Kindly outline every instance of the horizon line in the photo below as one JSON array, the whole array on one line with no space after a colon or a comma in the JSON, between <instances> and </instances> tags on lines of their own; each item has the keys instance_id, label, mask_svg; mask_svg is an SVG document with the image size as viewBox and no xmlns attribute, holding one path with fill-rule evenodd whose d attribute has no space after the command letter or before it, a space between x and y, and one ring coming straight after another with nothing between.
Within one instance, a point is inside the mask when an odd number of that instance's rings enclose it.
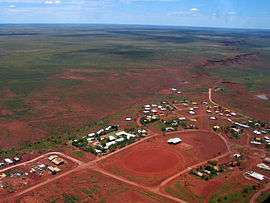
<instances>
[{"instance_id":1,"label":"horizon line","mask_svg":"<svg viewBox=\"0 0 270 203\"><path fill-rule=\"evenodd\" d=\"M33 22L25 23L19 22L21 23L5 22L0 22L0 25L102 25L125 26L144 26L163 27L177 27L196 28L215 29L226 29L245 30L263 30L270 31L270 28L265 28L247 27L235 27L217 26L200 26L182 25L173 25L167 24L169 25L153 24L144 24L128 23L130 24L122 23L86 23L82 22L80 23L58 22L54 23L38 22Z\"/></svg>"}]
</instances>

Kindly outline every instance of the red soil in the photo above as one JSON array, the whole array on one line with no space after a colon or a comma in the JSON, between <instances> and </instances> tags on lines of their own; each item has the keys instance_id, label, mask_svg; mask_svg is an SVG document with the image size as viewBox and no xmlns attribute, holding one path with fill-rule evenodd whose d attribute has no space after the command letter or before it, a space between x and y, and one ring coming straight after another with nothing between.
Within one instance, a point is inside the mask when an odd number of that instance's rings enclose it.
<instances>
[{"instance_id":1,"label":"red soil","mask_svg":"<svg viewBox=\"0 0 270 203\"><path fill-rule=\"evenodd\" d=\"M65 176L50 183L36 189L18 198L17 200L26 202L31 196L31 200L37 200L40 202L49 202L55 200L58 202L64 202L64 195L69 196L78 197L80 202L99 202L103 201L108 202L113 202L117 203L122 202L169 202L173 202L156 194L153 194L137 187L128 185L119 181L103 175L95 171L88 169L84 170L78 171L73 173L68 176Z\"/></svg>"},{"instance_id":2,"label":"red soil","mask_svg":"<svg viewBox=\"0 0 270 203\"><path fill-rule=\"evenodd\" d=\"M135 182L148 186L158 186L162 181L178 172L179 172L188 167L201 162L215 157L225 152L226 152L226 147L222 140L216 135L210 132L205 132L198 131L194 132L178 132L170 133L169 135L156 137L129 148L120 154L116 154L100 162L99 166L106 170ZM166 140L173 137L179 137L184 141L178 145L168 145Z\"/></svg>"},{"instance_id":3,"label":"red soil","mask_svg":"<svg viewBox=\"0 0 270 203\"><path fill-rule=\"evenodd\" d=\"M4 147L11 146L6 143L12 143L12 146L18 146L27 140L35 141L47 135L43 133L35 133L35 131L40 132L40 129L49 134L56 131L59 133L64 132L70 129L80 128L90 124L102 118L113 114L137 104L142 104L146 101L155 99L160 96L156 93L161 89L168 89L173 86L181 83L184 77L183 71L178 69L131 70L124 72L114 72L109 70L101 72L95 69L85 70L81 69L76 71L72 70L67 71L49 78L47 86L34 92L25 99L25 103L31 108L31 114L21 118L20 121L26 123L18 129L20 130L12 130L9 126L14 126L13 121L0 121L0 126L4 129L0 133L0 137L4 137L2 132L6 131L10 136L6 138L6 142L0 142L0 147ZM66 84L69 80L80 82L73 85ZM26 128L30 125L30 129Z\"/></svg>"},{"instance_id":4,"label":"red soil","mask_svg":"<svg viewBox=\"0 0 270 203\"><path fill-rule=\"evenodd\" d=\"M179 163L180 161L179 157L176 153L156 148L157 149L147 149L137 152L134 151L126 155L126 157L123 161L126 168L133 170L136 172L143 173L161 173L176 167ZM142 156L143 158L144 161L142 161Z\"/></svg>"}]
</instances>

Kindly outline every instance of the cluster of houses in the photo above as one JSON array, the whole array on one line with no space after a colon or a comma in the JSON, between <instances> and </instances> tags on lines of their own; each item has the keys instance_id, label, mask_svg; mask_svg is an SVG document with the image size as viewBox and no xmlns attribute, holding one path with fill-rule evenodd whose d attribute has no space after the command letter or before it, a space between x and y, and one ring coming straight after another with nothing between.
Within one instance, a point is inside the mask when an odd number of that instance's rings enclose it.
<instances>
[{"instance_id":1,"label":"cluster of houses","mask_svg":"<svg viewBox=\"0 0 270 203\"><path fill-rule=\"evenodd\" d=\"M97 132L89 133L88 135L81 138L72 140L71 143L72 145L80 148L85 151L90 152L97 155L100 155L108 153L116 149L117 148L121 148L136 141L138 139L147 135L147 131L143 129L131 129L127 132L122 130L119 130L119 125L111 125L104 128L99 129Z\"/></svg>"},{"instance_id":2,"label":"cluster of houses","mask_svg":"<svg viewBox=\"0 0 270 203\"><path fill-rule=\"evenodd\" d=\"M264 181L266 179L265 175L262 174L258 172L254 171L249 171L245 173L247 175L251 177L256 180L260 181ZM270 162L270 158L266 157L267 158L264 158L263 162L258 164L257 163L257 168L261 169L259 170L268 171L269 173L270 169L270 165L269 167Z\"/></svg>"},{"instance_id":3,"label":"cluster of houses","mask_svg":"<svg viewBox=\"0 0 270 203\"><path fill-rule=\"evenodd\" d=\"M205 165L196 169L191 172L192 174L197 176L205 180L208 180L214 177L227 170L233 170L234 167L240 167L241 163L242 159L243 161L243 156L240 154L234 154L231 161L221 164L218 165L216 161L210 161Z\"/></svg>"},{"instance_id":4,"label":"cluster of houses","mask_svg":"<svg viewBox=\"0 0 270 203\"><path fill-rule=\"evenodd\" d=\"M20 162L21 158L17 156L16 156L12 158L5 158L1 161L0 162L0 168L3 168L11 165L18 164L16 163Z\"/></svg>"},{"instance_id":5,"label":"cluster of houses","mask_svg":"<svg viewBox=\"0 0 270 203\"><path fill-rule=\"evenodd\" d=\"M232 117L238 116L236 115L238 114L234 112L227 108L224 108L220 106L216 105L212 106L207 104L209 103L207 102L203 102L203 103L206 107L206 113L213 116L208 117L211 119L211 117L216 117L213 115L226 116L227 118Z\"/></svg>"},{"instance_id":6,"label":"cluster of houses","mask_svg":"<svg viewBox=\"0 0 270 203\"><path fill-rule=\"evenodd\" d=\"M162 120L162 123L166 126L163 126L161 130L164 132L170 132L175 131L180 127L184 129L195 129L198 127L189 121L192 121L190 120L189 120L185 117L179 117L179 118L168 120Z\"/></svg>"},{"instance_id":7,"label":"cluster of houses","mask_svg":"<svg viewBox=\"0 0 270 203\"><path fill-rule=\"evenodd\" d=\"M30 174L34 174L38 176L41 176L45 173L43 172L49 171L52 175L56 174L62 170L58 167L66 162L65 161L65 160L57 155L52 155L48 157L49 164L41 163L34 165L33 164L29 171L25 171L22 169L13 168L4 172L0 174L0 179L1 183L4 178L8 177L12 178L25 177L29 176ZM0 184L1 188L8 187L8 183L9 182L5 181L5 184Z\"/></svg>"},{"instance_id":8,"label":"cluster of houses","mask_svg":"<svg viewBox=\"0 0 270 203\"><path fill-rule=\"evenodd\" d=\"M191 171L191 174L195 175L205 180L207 180L211 179L224 171L224 165L219 165L214 161L210 161L205 165Z\"/></svg>"},{"instance_id":9,"label":"cluster of houses","mask_svg":"<svg viewBox=\"0 0 270 203\"><path fill-rule=\"evenodd\" d=\"M30 169L30 173L39 174L37 175L42 175L46 170L50 171L51 174L54 175L61 171L61 168L60 170L59 166L65 163L65 160L57 155L52 155L48 157L48 161L53 165L48 165L43 163L35 165Z\"/></svg>"},{"instance_id":10,"label":"cluster of houses","mask_svg":"<svg viewBox=\"0 0 270 203\"><path fill-rule=\"evenodd\" d=\"M143 114L146 118L146 116L157 115L163 115L168 111L173 111L174 109L174 107L167 102L165 101L163 101L159 104L145 104L143 107Z\"/></svg>"}]
</instances>

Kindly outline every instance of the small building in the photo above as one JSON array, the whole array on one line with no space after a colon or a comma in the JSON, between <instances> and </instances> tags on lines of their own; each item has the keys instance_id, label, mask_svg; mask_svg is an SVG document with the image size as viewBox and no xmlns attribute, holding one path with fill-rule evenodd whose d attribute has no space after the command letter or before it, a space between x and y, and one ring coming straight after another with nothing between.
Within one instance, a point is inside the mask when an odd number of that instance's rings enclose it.
<instances>
[{"instance_id":1,"label":"small building","mask_svg":"<svg viewBox=\"0 0 270 203\"><path fill-rule=\"evenodd\" d=\"M219 130L220 128L220 126L216 126L218 125L214 126L213 125L213 130Z\"/></svg>"},{"instance_id":2,"label":"small building","mask_svg":"<svg viewBox=\"0 0 270 203\"><path fill-rule=\"evenodd\" d=\"M252 141L249 143L256 145L261 145L263 143L256 141Z\"/></svg>"},{"instance_id":3,"label":"small building","mask_svg":"<svg viewBox=\"0 0 270 203\"><path fill-rule=\"evenodd\" d=\"M165 130L166 132L170 132L175 131L175 128L171 127L166 127Z\"/></svg>"},{"instance_id":4,"label":"small building","mask_svg":"<svg viewBox=\"0 0 270 203\"><path fill-rule=\"evenodd\" d=\"M257 135L261 135L263 133L259 132L261 131L255 130L252 132L255 133Z\"/></svg>"},{"instance_id":5,"label":"small building","mask_svg":"<svg viewBox=\"0 0 270 203\"><path fill-rule=\"evenodd\" d=\"M16 157L13 158L14 162L19 162L20 160L20 158L16 156Z\"/></svg>"},{"instance_id":6,"label":"small building","mask_svg":"<svg viewBox=\"0 0 270 203\"><path fill-rule=\"evenodd\" d=\"M113 136L111 135L108 137L109 141L114 141L116 138Z\"/></svg>"},{"instance_id":7,"label":"small building","mask_svg":"<svg viewBox=\"0 0 270 203\"><path fill-rule=\"evenodd\" d=\"M270 163L270 158L269 157L265 157L263 161L266 163Z\"/></svg>"},{"instance_id":8,"label":"small building","mask_svg":"<svg viewBox=\"0 0 270 203\"><path fill-rule=\"evenodd\" d=\"M249 128L250 126L240 123L236 122L234 124L244 128Z\"/></svg>"},{"instance_id":9,"label":"small building","mask_svg":"<svg viewBox=\"0 0 270 203\"><path fill-rule=\"evenodd\" d=\"M5 158L4 160L6 164L13 164L14 163L13 160L12 160L9 158Z\"/></svg>"},{"instance_id":10,"label":"small building","mask_svg":"<svg viewBox=\"0 0 270 203\"><path fill-rule=\"evenodd\" d=\"M264 170L270 171L270 167L267 165L263 163L259 163L261 164L257 164L257 167Z\"/></svg>"},{"instance_id":11,"label":"small building","mask_svg":"<svg viewBox=\"0 0 270 203\"><path fill-rule=\"evenodd\" d=\"M199 171L198 171L194 173L196 174L196 175L200 177L203 177L203 173Z\"/></svg>"},{"instance_id":12,"label":"small building","mask_svg":"<svg viewBox=\"0 0 270 203\"><path fill-rule=\"evenodd\" d=\"M182 142L183 141L179 138L172 138L167 141L169 145L170 144L178 144Z\"/></svg>"},{"instance_id":13,"label":"small building","mask_svg":"<svg viewBox=\"0 0 270 203\"><path fill-rule=\"evenodd\" d=\"M126 121L132 121L132 118L130 117L125 118Z\"/></svg>"},{"instance_id":14,"label":"small building","mask_svg":"<svg viewBox=\"0 0 270 203\"><path fill-rule=\"evenodd\" d=\"M5 163L4 162L0 162L0 168L5 166Z\"/></svg>"},{"instance_id":15,"label":"small building","mask_svg":"<svg viewBox=\"0 0 270 203\"><path fill-rule=\"evenodd\" d=\"M234 154L233 157L234 158L238 159L241 158L241 154Z\"/></svg>"},{"instance_id":16,"label":"small building","mask_svg":"<svg viewBox=\"0 0 270 203\"><path fill-rule=\"evenodd\" d=\"M54 158L51 162L55 164L56 165L60 165L64 164L65 161L63 161L65 160L59 157L55 157L57 158Z\"/></svg>"},{"instance_id":17,"label":"small building","mask_svg":"<svg viewBox=\"0 0 270 203\"><path fill-rule=\"evenodd\" d=\"M53 175L54 175L61 171L61 169L57 167L49 166L48 169L52 174Z\"/></svg>"},{"instance_id":18,"label":"small building","mask_svg":"<svg viewBox=\"0 0 270 203\"><path fill-rule=\"evenodd\" d=\"M211 115L210 120L216 120L216 117L212 116Z\"/></svg>"},{"instance_id":19,"label":"small building","mask_svg":"<svg viewBox=\"0 0 270 203\"><path fill-rule=\"evenodd\" d=\"M55 155L50 155L48 158L49 161L51 161L59 156Z\"/></svg>"},{"instance_id":20,"label":"small building","mask_svg":"<svg viewBox=\"0 0 270 203\"><path fill-rule=\"evenodd\" d=\"M193 111L189 111L189 114L194 115L195 115L195 112Z\"/></svg>"},{"instance_id":21,"label":"small building","mask_svg":"<svg viewBox=\"0 0 270 203\"><path fill-rule=\"evenodd\" d=\"M122 137L115 140L117 142L123 142L125 139Z\"/></svg>"},{"instance_id":22,"label":"small building","mask_svg":"<svg viewBox=\"0 0 270 203\"><path fill-rule=\"evenodd\" d=\"M186 120L186 117L179 117L178 120L182 121Z\"/></svg>"},{"instance_id":23,"label":"small building","mask_svg":"<svg viewBox=\"0 0 270 203\"><path fill-rule=\"evenodd\" d=\"M251 171L247 172L248 175L253 178L257 180L262 181L264 180L264 175L258 173L253 171Z\"/></svg>"}]
</instances>

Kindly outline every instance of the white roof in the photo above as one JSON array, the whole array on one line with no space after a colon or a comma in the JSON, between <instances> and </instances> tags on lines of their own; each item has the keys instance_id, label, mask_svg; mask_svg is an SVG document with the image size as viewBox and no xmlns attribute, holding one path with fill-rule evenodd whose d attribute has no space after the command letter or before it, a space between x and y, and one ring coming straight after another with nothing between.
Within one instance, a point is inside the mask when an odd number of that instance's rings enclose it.
<instances>
[{"instance_id":1,"label":"white roof","mask_svg":"<svg viewBox=\"0 0 270 203\"><path fill-rule=\"evenodd\" d=\"M13 163L13 161L9 158L5 158L4 160L5 162L11 164L9 163Z\"/></svg>"},{"instance_id":2,"label":"white roof","mask_svg":"<svg viewBox=\"0 0 270 203\"><path fill-rule=\"evenodd\" d=\"M131 121L133 119L130 117L125 118L126 121Z\"/></svg>"},{"instance_id":3,"label":"white roof","mask_svg":"<svg viewBox=\"0 0 270 203\"><path fill-rule=\"evenodd\" d=\"M255 130L252 132L258 135L262 134L260 131L256 130Z\"/></svg>"},{"instance_id":4,"label":"white roof","mask_svg":"<svg viewBox=\"0 0 270 203\"><path fill-rule=\"evenodd\" d=\"M89 132L88 137L92 137L95 136L95 133L90 133Z\"/></svg>"},{"instance_id":5,"label":"white roof","mask_svg":"<svg viewBox=\"0 0 270 203\"><path fill-rule=\"evenodd\" d=\"M262 180L260 181L264 180L264 175L258 173L253 171L249 171L251 172L247 172L247 174L254 178L258 180Z\"/></svg>"},{"instance_id":6,"label":"white roof","mask_svg":"<svg viewBox=\"0 0 270 203\"><path fill-rule=\"evenodd\" d=\"M261 164L257 164L257 167L265 170L270 170L270 167L267 165L263 163L259 163Z\"/></svg>"},{"instance_id":7,"label":"white roof","mask_svg":"<svg viewBox=\"0 0 270 203\"><path fill-rule=\"evenodd\" d=\"M235 124L242 127L247 128L249 128L249 126L247 125L236 122L233 124Z\"/></svg>"},{"instance_id":8,"label":"white roof","mask_svg":"<svg viewBox=\"0 0 270 203\"><path fill-rule=\"evenodd\" d=\"M172 138L168 140L168 143L171 144L177 144L181 142L182 140L179 138Z\"/></svg>"},{"instance_id":9,"label":"white roof","mask_svg":"<svg viewBox=\"0 0 270 203\"><path fill-rule=\"evenodd\" d=\"M117 142L123 142L125 139L122 137L115 140Z\"/></svg>"},{"instance_id":10,"label":"white roof","mask_svg":"<svg viewBox=\"0 0 270 203\"><path fill-rule=\"evenodd\" d=\"M136 137L136 135L129 133L128 133L124 131L119 131L121 132L116 132L115 135L118 136L122 136L123 135L127 137L127 139L130 139L132 137Z\"/></svg>"},{"instance_id":11,"label":"white roof","mask_svg":"<svg viewBox=\"0 0 270 203\"><path fill-rule=\"evenodd\" d=\"M114 136L109 136L109 140L112 141L116 139Z\"/></svg>"},{"instance_id":12,"label":"white roof","mask_svg":"<svg viewBox=\"0 0 270 203\"><path fill-rule=\"evenodd\" d=\"M180 117L177 119L182 120L186 120L186 117Z\"/></svg>"},{"instance_id":13,"label":"white roof","mask_svg":"<svg viewBox=\"0 0 270 203\"><path fill-rule=\"evenodd\" d=\"M193 114L192 115L196 113L193 111L189 111L189 114Z\"/></svg>"},{"instance_id":14,"label":"white roof","mask_svg":"<svg viewBox=\"0 0 270 203\"><path fill-rule=\"evenodd\" d=\"M263 143L255 141L252 141L249 143L257 145L261 145Z\"/></svg>"}]
</instances>

